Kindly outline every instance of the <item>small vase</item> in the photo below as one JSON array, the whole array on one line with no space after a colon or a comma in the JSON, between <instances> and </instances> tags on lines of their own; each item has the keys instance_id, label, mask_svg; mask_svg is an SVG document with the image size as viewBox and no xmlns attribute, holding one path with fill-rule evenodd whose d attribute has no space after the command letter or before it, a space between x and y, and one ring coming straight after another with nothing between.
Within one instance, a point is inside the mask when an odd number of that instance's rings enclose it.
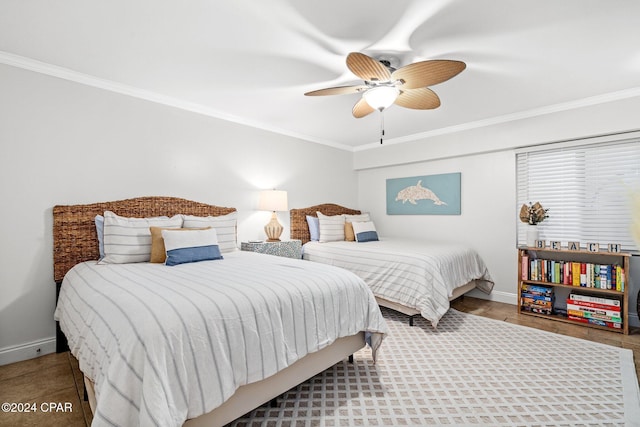
<instances>
[{"instance_id":1,"label":"small vase","mask_svg":"<svg viewBox=\"0 0 640 427\"><path fill-rule=\"evenodd\" d=\"M535 241L540 239L539 238L539 231L537 225L533 225L529 224L527 226L526 243L528 247L535 247Z\"/></svg>"}]
</instances>

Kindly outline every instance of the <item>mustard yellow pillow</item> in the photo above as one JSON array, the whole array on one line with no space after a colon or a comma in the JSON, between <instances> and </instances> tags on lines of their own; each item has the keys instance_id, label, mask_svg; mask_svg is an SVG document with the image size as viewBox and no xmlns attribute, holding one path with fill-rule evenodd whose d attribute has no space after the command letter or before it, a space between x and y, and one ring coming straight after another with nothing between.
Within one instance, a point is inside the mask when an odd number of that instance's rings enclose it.
<instances>
[{"instance_id":1,"label":"mustard yellow pillow","mask_svg":"<svg viewBox=\"0 0 640 427\"><path fill-rule=\"evenodd\" d=\"M212 227L194 228L176 228L154 227L150 227L151 239L151 250L150 263L164 263L166 259L166 251L163 238L161 234L162 230L183 231L200 230L204 230Z\"/></svg>"},{"instance_id":2,"label":"mustard yellow pillow","mask_svg":"<svg viewBox=\"0 0 640 427\"><path fill-rule=\"evenodd\" d=\"M355 236L352 223L350 222L345 222L344 227L345 237L345 241L355 241Z\"/></svg>"}]
</instances>

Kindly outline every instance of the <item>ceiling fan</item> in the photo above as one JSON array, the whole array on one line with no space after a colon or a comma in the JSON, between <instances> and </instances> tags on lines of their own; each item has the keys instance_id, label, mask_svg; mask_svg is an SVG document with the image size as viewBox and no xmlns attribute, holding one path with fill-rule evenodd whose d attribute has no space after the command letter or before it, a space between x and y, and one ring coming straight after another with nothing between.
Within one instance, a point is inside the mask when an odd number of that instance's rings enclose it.
<instances>
[{"instance_id":1,"label":"ceiling fan","mask_svg":"<svg viewBox=\"0 0 640 427\"><path fill-rule=\"evenodd\" d=\"M381 112L393 104L412 109L434 109L440 107L440 100L436 93L427 87L441 83L448 80L463 71L467 67L464 62L452 60L429 60L413 63L397 69L393 68L388 60L378 60L362 53L352 52L347 56L346 63L350 71L363 80L365 84L335 87L316 90L304 93L308 96L317 96L362 93L362 97L354 106L352 110L353 117L362 118L377 110ZM381 129L381 136L385 135L383 123Z\"/></svg>"}]
</instances>

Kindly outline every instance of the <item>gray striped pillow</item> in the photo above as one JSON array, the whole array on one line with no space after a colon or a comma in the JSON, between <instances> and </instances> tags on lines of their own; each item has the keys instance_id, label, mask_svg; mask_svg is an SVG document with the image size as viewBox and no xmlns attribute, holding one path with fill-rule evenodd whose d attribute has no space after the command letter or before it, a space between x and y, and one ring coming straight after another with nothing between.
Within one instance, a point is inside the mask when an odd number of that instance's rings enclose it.
<instances>
[{"instance_id":1,"label":"gray striped pillow","mask_svg":"<svg viewBox=\"0 0 640 427\"><path fill-rule=\"evenodd\" d=\"M343 215L329 216L325 215L320 212L316 212L319 220L320 235L319 238L319 242L344 241L345 237L344 229L345 219Z\"/></svg>"},{"instance_id":2,"label":"gray striped pillow","mask_svg":"<svg viewBox=\"0 0 640 427\"><path fill-rule=\"evenodd\" d=\"M183 215L183 228L201 228L210 227L216 230L219 248L221 253L225 253L232 252L237 250L237 236L236 232L237 226L237 211L225 215L215 216L201 217L189 215Z\"/></svg>"},{"instance_id":3,"label":"gray striped pillow","mask_svg":"<svg viewBox=\"0 0 640 427\"><path fill-rule=\"evenodd\" d=\"M149 262L151 254L151 236L150 227L154 226L166 228L180 228L182 224L182 217L179 215L169 218L164 217L148 218L130 218L122 217L110 211L104 211L104 249L105 255L100 262L102 264L115 264L145 262Z\"/></svg>"}]
</instances>

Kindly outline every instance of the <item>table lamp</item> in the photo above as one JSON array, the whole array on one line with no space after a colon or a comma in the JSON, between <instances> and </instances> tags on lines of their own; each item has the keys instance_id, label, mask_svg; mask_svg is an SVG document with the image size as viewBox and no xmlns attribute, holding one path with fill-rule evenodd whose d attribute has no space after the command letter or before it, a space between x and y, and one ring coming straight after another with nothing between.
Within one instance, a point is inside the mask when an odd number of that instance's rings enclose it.
<instances>
[{"instance_id":1,"label":"table lamp","mask_svg":"<svg viewBox=\"0 0 640 427\"><path fill-rule=\"evenodd\" d=\"M272 211L271 221L265 225L264 229L269 242L279 241L284 228L278 221L276 211L288 211L288 206L287 191L275 190L265 190L260 193L259 210Z\"/></svg>"}]
</instances>

